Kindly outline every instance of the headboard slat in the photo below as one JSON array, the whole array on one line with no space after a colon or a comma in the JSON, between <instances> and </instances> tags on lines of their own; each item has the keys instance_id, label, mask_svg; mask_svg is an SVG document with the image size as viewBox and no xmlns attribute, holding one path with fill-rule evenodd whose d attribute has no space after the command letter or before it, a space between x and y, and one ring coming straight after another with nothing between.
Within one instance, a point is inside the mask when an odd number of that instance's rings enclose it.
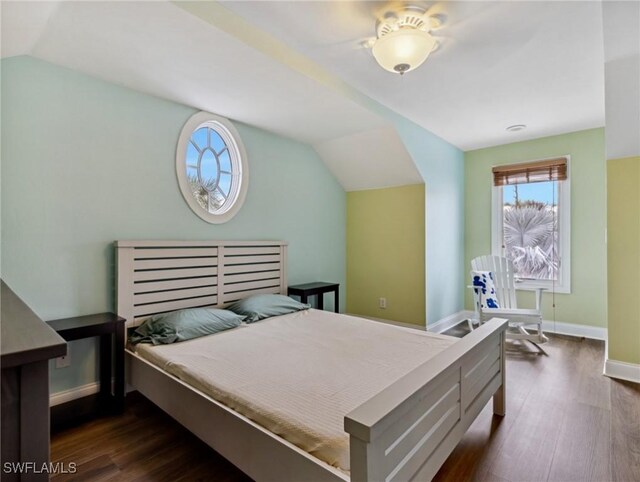
<instances>
[{"instance_id":1,"label":"headboard slat","mask_svg":"<svg viewBox=\"0 0 640 482\"><path fill-rule=\"evenodd\" d=\"M217 248L203 247L198 247L194 248L143 248L135 249L135 259L162 258L198 257L217 257L218 252Z\"/></svg>"},{"instance_id":2,"label":"headboard slat","mask_svg":"<svg viewBox=\"0 0 640 482\"><path fill-rule=\"evenodd\" d=\"M139 282L161 280L167 280L183 278L189 278L213 276L217 275L217 267L209 266L211 267L193 267L185 269L171 269L147 271L138 271L133 273L133 282Z\"/></svg>"},{"instance_id":3,"label":"headboard slat","mask_svg":"<svg viewBox=\"0 0 640 482\"><path fill-rule=\"evenodd\" d=\"M134 290L135 294L147 293L152 292L188 288L193 288L205 286L217 286L217 276L210 276L208 277L187 278L181 279L169 279L157 281L141 282L134 283Z\"/></svg>"},{"instance_id":4,"label":"headboard slat","mask_svg":"<svg viewBox=\"0 0 640 482\"><path fill-rule=\"evenodd\" d=\"M280 283L280 278L264 280L255 281L251 281L229 284L224 284L224 292L225 294L237 292L242 291L253 290L258 288L279 287Z\"/></svg>"},{"instance_id":5,"label":"headboard slat","mask_svg":"<svg viewBox=\"0 0 640 482\"><path fill-rule=\"evenodd\" d=\"M134 259L134 271L148 270L193 267L212 267L218 265L218 257L202 257L200 258L172 258L150 259L138 260L140 259Z\"/></svg>"},{"instance_id":6,"label":"headboard slat","mask_svg":"<svg viewBox=\"0 0 640 482\"><path fill-rule=\"evenodd\" d=\"M260 247L244 247L230 246L225 248L225 253L227 256L250 255L265 255L269 254L274 255L279 255L281 250L280 246Z\"/></svg>"},{"instance_id":7,"label":"headboard slat","mask_svg":"<svg viewBox=\"0 0 640 482\"><path fill-rule=\"evenodd\" d=\"M182 309L195 307L212 306L217 305L217 296L212 296L200 297L178 300L156 303L139 305L134 307L134 316L137 318L145 316L150 316L154 314Z\"/></svg>"},{"instance_id":8,"label":"headboard slat","mask_svg":"<svg viewBox=\"0 0 640 482\"><path fill-rule=\"evenodd\" d=\"M267 263L265 264L259 264L237 265L229 265L225 266L225 273L228 274L253 273L256 273L266 271L280 271L280 265L277 263Z\"/></svg>"},{"instance_id":9,"label":"headboard slat","mask_svg":"<svg viewBox=\"0 0 640 482\"><path fill-rule=\"evenodd\" d=\"M248 291L228 293L223 296L223 305L229 304L249 296L257 294L282 294L280 291L280 286L276 287L255 289Z\"/></svg>"},{"instance_id":10,"label":"headboard slat","mask_svg":"<svg viewBox=\"0 0 640 482\"><path fill-rule=\"evenodd\" d=\"M248 273L241 273L237 274L227 273L225 277L225 282L228 284L232 284L247 281L274 280L280 281L280 271L278 268L277 270L265 271L254 272Z\"/></svg>"},{"instance_id":11,"label":"headboard slat","mask_svg":"<svg viewBox=\"0 0 640 482\"><path fill-rule=\"evenodd\" d=\"M174 300L198 297L199 296L206 296L217 295L217 286L207 286L195 288L169 290L147 293L138 294L136 293L134 297L134 303L136 306L153 303L165 302L169 300Z\"/></svg>"},{"instance_id":12,"label":"headboard slat","mask_svg":"<svg viewBox=\"0 0 640 482\"><path fill-rule=\"evenodd\" d=\"M253 264L276 263L280 263L280 255L250 255L230 255L226 249L225 251L225 265L229 266L241 264Z\"/></svg>"}]
</instances>

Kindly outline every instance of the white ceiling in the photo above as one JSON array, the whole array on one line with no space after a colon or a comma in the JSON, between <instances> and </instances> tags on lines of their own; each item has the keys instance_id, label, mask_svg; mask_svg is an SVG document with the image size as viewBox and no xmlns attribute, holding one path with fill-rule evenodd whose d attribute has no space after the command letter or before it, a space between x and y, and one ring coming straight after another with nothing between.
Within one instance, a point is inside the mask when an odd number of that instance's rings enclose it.
<instances>
[{"instance_id":1,"label":"white ceiling","mask_svg":"<svg viewBox=\"0 0 640 482\"><path fill-rule=\"evenodd\" d=\"M331 170L342 168L345 173L336 175L345 186L358 184L352 169L359 161L330 148L348 140L353 144L345 152L354 152L354 142L371 139L389 125L380 104L408 118L464 150L529 139L604 125L604 63L602 7L598 1L470 2L431 2L430 12L443 14L447 20L437 34L443 44L421 68L402 77L383 71L360 43L374 33L375 18L386 10L386 2L356 1L246 1L217 3L125 2L2 2L2 57L26 54L127 87L218 114L317 146ZM389 155L386 176L413 179L415 167L405 169L404 154ZM527 123L528 129L513 134L505 131L507 125ZM614 58L619 47L613 44L607 58ZM376 187L373 175L367 188Z\"/></svg>"},{"instance_id":2,"label":"white ceiling","mask_svg":"<svg viewBox=\"0 0 640 482\"><path fill-rule=\"evenodd\" d=\"M58 6L58 2L40 2L36 4L31 4L28 2L12 2L10 3L3 3L1 11L1 47L2 57L10 57L18 55L22 55L31 51L38 40L51 16Z\"/></svg>"},{"instance_id":3,"label":"white ceiling","mask_svg":"<svg viewBox=\"0 0 640 482\"><path fill-rule=\"evenodd\" d=\"M359 42L373 35L376 16L385 10L385 2L358 2L242 1L222 4L306 55L366 94L464 150L534 138L604 125L604 60L601 4L596 1L557 2L553 1L441 2L432 5L430 12L446 14L446 23L437 32L442 46L420 68L402 77L384 71L376 65L370 51L359 47ZM504 128L514 124L526 124L529 128L517 133L506 132Z\"/></svg>"},{"instance_id":4,"label":"white ceiling","mask_svg":"<svg viewBox=\"0 0 640 482\"><path fill-rule=\"evenodd\" d=\"M273 59L236 38L171 3L163 2L12 2L2 1L2 57L26 54L94 76L101 79L260 127L279 134L306 142L313 143L379 127L386 123L383 119L350 99Z\"/></svg>"},{"instance_id":5,"label":"white ceiling","mask_svg":"<svg viewBox=\"0 0 640 482\"><path fill-rule=\"evenodd\" d=\"M396 130L392 127L384 127L314 144L314 148L325 162L330 171L334 174L345 190L350 191L417 184L424 182L411 157L405 147Z\"/></svg>"}]
</instances>

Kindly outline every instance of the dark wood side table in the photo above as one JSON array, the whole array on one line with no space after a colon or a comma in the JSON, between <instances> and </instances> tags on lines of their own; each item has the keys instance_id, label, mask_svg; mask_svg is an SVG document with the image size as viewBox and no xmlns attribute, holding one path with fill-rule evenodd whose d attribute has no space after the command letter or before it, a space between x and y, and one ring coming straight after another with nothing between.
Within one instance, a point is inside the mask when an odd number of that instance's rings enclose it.
<instances>
[{"instance_id":1,"label":"dark wood side table","mask_svg":"<svg viewBox=\"0 0 640 482\"><path fill-rule=\"evenodd\" d=\"M100 337L99 360L99 374L100 382L99 403L101 412L112 413L122 413L124 409L125 383L124 376L125 319L120 317L113 313L106 312L97 314L60 319L47 322L61 337L68 341L94 337ZM112 393L112 377L114 381L114 387ZM115 360L112 360L112 354L115 354Z\"/></svg>"},{"instance_id":2,"label":"dark wood side table","mask_svg":"<svg viewBox=\"0 0 640 482\"><path fill-rule=\"evenodd\" d=\"M67 354L67 343L39 318L4 282L0 280L0 364L1 368L0 455L2 470L0 477L3 482L24 481L49 481L49 474L43 471L20 474L17 470L6 469L5 464L10 463L34 464L38 467L50 462L49 373L49 360Z\"/></svg>"},{"instance_id":3,"label":"dark wood side table","mask_svg":"<svg viewBox=\"0 0 640 482\"><path fill-rule=\"evenodd\" d=\"M322 310L324 305L323 298L324 293L334 292L334 310L337 314L339 311L339 283L317 282L303 284L290 286L288 288L288 295L300 296L302 303L307 303L309 296L317 295L317 307Z\"/></svg>"}]
</instances>

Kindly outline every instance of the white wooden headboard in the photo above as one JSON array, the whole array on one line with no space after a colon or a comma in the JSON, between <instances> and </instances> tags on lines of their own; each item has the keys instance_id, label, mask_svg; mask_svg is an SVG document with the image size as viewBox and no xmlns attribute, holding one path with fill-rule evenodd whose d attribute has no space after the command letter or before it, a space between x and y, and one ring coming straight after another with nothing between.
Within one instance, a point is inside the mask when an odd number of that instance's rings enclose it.
<instances>
[{"instance_id":1,"label":"white wooden headboard","mask_svg":"<svg viewBox=\"0 0 640 482\"><path fill-rule=\"evenodd\" d=\"M287 242L279 241L116 241L117 265L117 314L127 319L126 327L137 326L153 314L193 307L222 307L253 294L262 293L287 294Z\"/></svg>"}]
</instances>

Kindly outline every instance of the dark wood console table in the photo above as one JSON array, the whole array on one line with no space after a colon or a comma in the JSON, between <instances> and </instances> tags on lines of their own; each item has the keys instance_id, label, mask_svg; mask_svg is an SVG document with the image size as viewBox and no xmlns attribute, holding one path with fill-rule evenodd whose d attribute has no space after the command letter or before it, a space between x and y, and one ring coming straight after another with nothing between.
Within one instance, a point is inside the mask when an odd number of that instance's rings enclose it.
<instances>
[{"instance_id":1,"label":"dark wood console table","mask_svg":"<svg viewBox=\"0 0 640 482\"><path fill-rule=\"evenodd\" d=\"M1 385L1 429L0 452L2 472L2 481L24 481L49 480L49 474L32 470L22 473L4 470L6 462L33 462L37 468L50 461L49 375L48 360L67 354L67 343L35 314L4 282L0 280L0 295L1 341L0 345Z\"/></svg>"}]
</instances>

